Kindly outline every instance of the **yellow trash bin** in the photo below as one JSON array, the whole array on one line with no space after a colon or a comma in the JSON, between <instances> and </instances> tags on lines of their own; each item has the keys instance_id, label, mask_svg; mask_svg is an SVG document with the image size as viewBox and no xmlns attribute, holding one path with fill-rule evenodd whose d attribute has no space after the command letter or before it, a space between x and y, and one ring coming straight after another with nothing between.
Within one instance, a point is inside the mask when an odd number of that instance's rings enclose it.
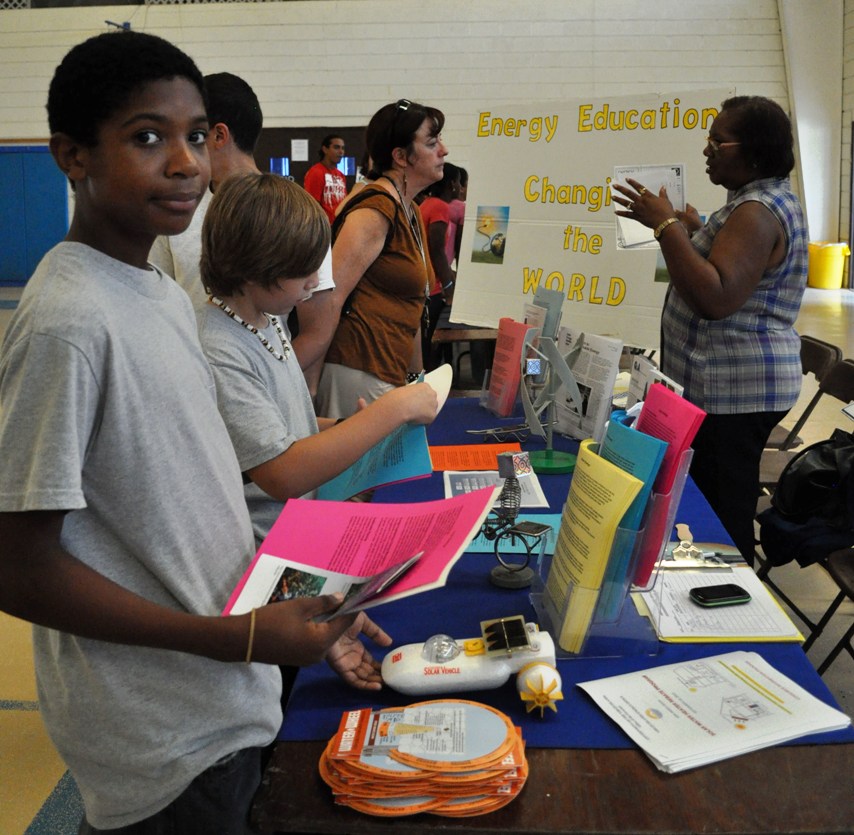
<instances>
[{"instance_id":1,"label":"yellow trash bin","mask_svg":"<svg viewBox=\"0 0 854 835\"><path fill-rule=\"evenodd\" d=\"M840 289L842 285L845 257L850 255L849 246L844 242L808 242L808 286L813 288L830 289Z\"/></svg>"}]
</instances>

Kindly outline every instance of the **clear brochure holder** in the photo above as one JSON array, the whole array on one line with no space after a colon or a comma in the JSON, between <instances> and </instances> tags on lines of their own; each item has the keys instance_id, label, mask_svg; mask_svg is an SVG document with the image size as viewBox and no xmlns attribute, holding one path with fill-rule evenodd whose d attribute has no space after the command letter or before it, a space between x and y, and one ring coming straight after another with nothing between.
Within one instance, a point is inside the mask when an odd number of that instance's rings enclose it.
<instances>
[{"instance_id":1,"label":"clear brochure holder","mask_svg":"<svg viewBox=\"0 0 854 835\"><path fill-rule=\"evenodd\" d=\"M563 600L556 604L544 591L553 559L552 554L541 554L531 588L530 599L541 629L549 632L554 638L557 657L563 659L609 657L652 656L658 654L659 644L656 627L644 606L642 615L630 597L637 592L654 592L658 566L668 544L694 451L690 448L683 453L671 491L667 494L651 494L641 529L637 531L623 528L617 530L600 589L592 607L592 614L580 644L576 650L564 648L560 643L561 629L573 605L587 608L591 606L591 590L569 586Z\"/></svg>"}]
</instances>

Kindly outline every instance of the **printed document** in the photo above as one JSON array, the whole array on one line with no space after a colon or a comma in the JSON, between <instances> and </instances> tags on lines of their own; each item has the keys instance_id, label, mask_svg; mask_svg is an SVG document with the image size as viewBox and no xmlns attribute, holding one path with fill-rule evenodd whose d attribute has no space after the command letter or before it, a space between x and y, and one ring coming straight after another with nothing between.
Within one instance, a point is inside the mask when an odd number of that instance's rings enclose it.
<instances>
[{"instance_id":1,"label":"printed document","mask_svg":"<svg viewBox=\"0 0 854 835\"><path fill-rule=\"evenodd\" d=\"M685 211L685 164L658 165L615 166L613 182L628 186L627 177L636 180L657 196L662 186L666 188L668 197L676 211ZM643 249L656 248L660 246L653 236L653 230L630 218L616 216L617 240L617 249Z\"/></svg>"},{"instance_id":2,"label":"printed document","mask_svg":"<svg viewBox=\"0 0 854 835\"><path fill-rule=\"evenodd\" d=\"M651 759L660 770L674 773L771 746L809 734L842 729L850 725L851 719L844 713L822 702L771 666L757 653L739 651L701 659L691 660L579 684Z\"/></svg>"},{"instance_id":3,"label":"printed document","mask_svg":"<svg viewBox=\"0 0 854 835\"><path fill-rule=\"evenodd\" d=\"M504 480L498 474L497 470L444 471L443 476L445 497L450 498L468 493L487 487L502 487ZM520 507L548 508L549 504L535 473L531 473L527 475L519 477L518 481L521 491L521 498ZM498 495L494 504L498 504Z\"/></svg>"},{"instance_id":4,"label":"printed document","mask_svg":"<svg viewBox=\"0 0 854 835\"><path fill-rule=\"evenodd\" d=\"M289 499L231 596L222 614L243 614L272 602L339 592L345 595L345 604L358 595L358 608L366 608L443 586L452 567L478 533L498 491L492 488L444 500L407 504L388 504Z\"/></svg>"}]
</instances>

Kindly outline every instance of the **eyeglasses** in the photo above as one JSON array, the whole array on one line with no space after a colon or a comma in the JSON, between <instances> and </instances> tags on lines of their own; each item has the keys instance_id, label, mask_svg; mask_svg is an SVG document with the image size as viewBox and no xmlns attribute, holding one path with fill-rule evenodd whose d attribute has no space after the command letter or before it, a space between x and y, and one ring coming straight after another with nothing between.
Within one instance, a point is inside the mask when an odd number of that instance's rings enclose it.
<instances>
[{"instance_id":1,"label":"eyeglasses","mask_svg":"<svg viewBox=\"0 0 854 835\"><path fill-rule=\"evenodd\" d=\"M741 145L743 143L734 141L724 142L719 142L707 135L706 139L708 146L712 149L713 153L718 153L722 149L728 147Z\"/></svg>"}]
</instances>

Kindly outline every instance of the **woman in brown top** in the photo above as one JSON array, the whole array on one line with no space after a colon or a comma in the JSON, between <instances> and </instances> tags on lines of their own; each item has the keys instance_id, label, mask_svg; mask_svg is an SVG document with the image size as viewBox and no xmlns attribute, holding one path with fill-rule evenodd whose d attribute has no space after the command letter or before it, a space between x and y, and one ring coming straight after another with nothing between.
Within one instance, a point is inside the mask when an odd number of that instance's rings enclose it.
<instances>
[{"instance_id":1,"label":"woman in brown top","mask_svg":"<svg viewBox=\"0 0 854 835\"><path fill-rule=\"evenodd\" d=\"M367 126L366 143L373 165L369 178L374 180L349 201L333 226L333 273L336 285L334 293L341 316L329 347L317 395L317 410L330 417L347 417L357 410L359 397L371 402L387 390L407 383L407 374L422 369L420 331L426 296L434 277L426 247L426 232L414 197L423 189L442 178L444 159L448 152L440 137L445 117L438 110L403 99L380 109Z\"/></svg>"}]
</instances>

